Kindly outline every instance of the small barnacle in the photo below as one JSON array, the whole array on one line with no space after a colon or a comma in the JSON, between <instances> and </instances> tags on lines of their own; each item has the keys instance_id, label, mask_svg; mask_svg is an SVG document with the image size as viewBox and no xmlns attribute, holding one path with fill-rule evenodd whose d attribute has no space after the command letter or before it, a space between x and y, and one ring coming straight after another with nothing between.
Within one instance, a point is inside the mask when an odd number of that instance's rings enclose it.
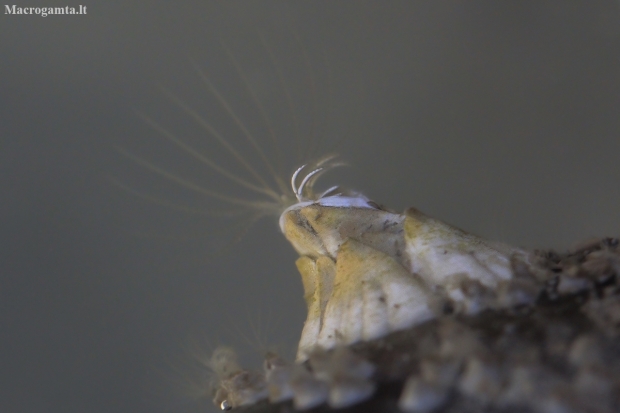
<instances>
[{"instance_id":1,"label":"small barnacle","mask_svg":"<svg viewBox=\"0 0 620 413\"><path fill-rule=\"evenodd\" d=\"M239 364L236 352L231 347L220 346L215 349L208 363L209 367L216 375L220 380L227 378L237 373L242 370Z\"/></svg>"},{"instance_id":2,"label":"small barnacle","mask_svg":"<svg viewBox=\"0 0 620 413\"><path fill-rule=\"evenodd\" d=\"M218 347L214 351L209 363L209 367L217 375L217 385L213 399L214 404L219 406L223 410L229 410L235 407L252 404L267 397L267 388L265 378L263 374L242 369L238 363L236 353L231 348L225 347Z\"/></svg>"},{"instance_id":3,"label":"small barnacle","mask_svg":"<svg viewBox=\"0 0 620 413\"><path fill-rule=\"evenodd\" d=\"M309 355L308 362L314 373L315 377L327 381L339 376L345 376L354 378L365 379L370 378L375 370L375 366L371 363L354 353L347 346L338 346L332 351L325 351L321 349L317 349Z\"/></svg>"},{"instance_id":4,"label":"small barnacle","mask_svg":"<svg viewBox=\"0 0 620 413\"><path fill-rule=\"evenodd\" d=\"M293 367L275 354L268 354L264 362L265 377L266 377L268 393L270 402L275 403L292 399L294 394L291 383Z\"/></svg>"},{"instance_id":5,"label":"small barnacle","mask_svg":"<svg viewBox=\"0 0 620 413\"><path fill-rule=\"evenodd\" d=\"M345 376L341 377L335 377L330 383L330 387L328 401L328 405L333 408L336 409L348 407L359 403L368 399L375 393L377 385L371 380Z\"/></svg>"},{"instance_id":6,"label":"small barnacle","mask_svg":"<svg viewBox=\"0 0 620 413\"><path fill-rule=\"evenodd\" d=\"M293 390L294 395L293 400L293 404L296 410L309 410L326 402L329 394L329 386L327 382L317 379L307 368L305 364L298 363L294 365L292 377L290 384Z\"/></svg>"},{"instance_id":7,"label":"small barnacle","mask_svg":"<svg viewBox=\"0 0 620 413\"><path fill-rule=\"evenodd\" d=\"M449 388L445 387L425 381L412 374L406 381L398 402L398 406L402 411L414 413L427 413L436 410L447 402L449 394Z\"/></svg>"},{"instance_id":8,"label":"small barnacle","mask_svg":"<svg viewBox=\"0 0 620 413\"><path fill-rule=\"evenodd\" d=\"M375 370L375 366L354 353L347 347L341 345L329 353L319 348L309 355L308 362L316 378L329 384L328 404L333 408L341 408L353 405L365 400L372 396L376 389L376 385L371 378Z\"/></svg>"}]
</instances>

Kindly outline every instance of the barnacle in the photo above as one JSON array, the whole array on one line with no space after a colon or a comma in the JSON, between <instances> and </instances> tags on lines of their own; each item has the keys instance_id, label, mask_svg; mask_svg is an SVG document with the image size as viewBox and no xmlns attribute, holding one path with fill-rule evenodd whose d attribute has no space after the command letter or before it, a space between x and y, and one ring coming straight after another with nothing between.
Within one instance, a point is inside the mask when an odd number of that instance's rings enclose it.
<instances>
[{"instance_id":1,"label":"barnacle","mask_svg":"<svg viewBox=\"0 0 620 413\"><path fill-rule=\"evenodd\" d=\"M486 295L493 295L499 284L512 279L514 260L527 260L528 253L521 249L485 240L425 215L412 207L404 214L397 214L383 209L360 194L342 195L338 194L298 203L286 209L280 218L280 229L302 257L296 262L303 282L308 314L297 353L297 361L303 361L314 348L330 349L339 344L350 344L358 341L375 339L395 331L411 327L435 317L441 302L446 301L468 313L477 313L497 303L483 300ZM312 178L319 168L306 175Z\"/></svg>"},{"instance_id":2,"label":"barnacle","mask_svg":"<svg viewBox=\"0 0 620 413\"><path fill-rule=\"evenodd\" d=\"M619 384L611 378L618 373L620 358L613 341L591 331L595 326L613 336L618 334L618 274L620 270L620 256L617 239L599 240L575 251L577 258L556 261L557 255L525 250L480 238L410 208L403 215L382 208L361 194L332 189L327 194L315 195L311 187L323 168L319 165L298 182L300 167L291 182L299 202L287 208L280 217L280 229L301 257L295 262L301 275L308 312L299 343L296 363L287 364L272 355L265 363L266 388L242 377L254 377L250 372L236 373L238 387L232 388L230 378L222 381L214 402L227 408L266 398L272 403L292 403L296 410L306 410L325 404L335 409L363 403L379 391L392 402L381 408L391 412L396 401L401 412L432 412L466 401L477 410L522 407L538 412L549 412L550 406L592 408L607 412L615 402ZM591 299L582 307L589 318L579 317L566 326L571 334L558 338L552 330L557 321L565 322L592 294L602 299ZM574 367L568 376L557 371L544 357L563 358ZM565 349L552 356L558 344ZM602 358L615 361L606 366ZM228 397L224 402L220 397L223 391ZM593 402L591 394L601 396Z\"/></svg>"}]
</instances>

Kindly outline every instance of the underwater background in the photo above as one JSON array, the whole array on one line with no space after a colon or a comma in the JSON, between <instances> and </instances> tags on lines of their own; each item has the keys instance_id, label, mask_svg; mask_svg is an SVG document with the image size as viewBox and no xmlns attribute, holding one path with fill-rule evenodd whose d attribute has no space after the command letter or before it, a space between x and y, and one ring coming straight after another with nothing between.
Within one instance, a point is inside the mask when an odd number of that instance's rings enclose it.
<instances>
[{"instance_id":1,"label":"underwater background","mask_svg":"<svg viewBox=\"0 0 620 413\"><path fill-rule=\"evenodd\" d=\"M175 412L216 411L208 400L194 398L208 383L208 375L198 367L216 345L229 344L239 352L246 365L258 368L262 350L273 345L291 360L305 315L302 288L294 263L297 256L279 232L276 215L251 223L251 216L213 217L199 211L228 208L147 169L122 154L125 150L187 181L234 196L254 200L257 195L228 182L146 124L140 113L231 170L243 174L242 168L170 95L175 96L213 126L267 177L267 168L195 68L203 72L259 142L285 179L306 159L336 150L351 166L326 174L325 186L342 183L397 211L411 206L481 236L528 248L551 247L561 250L588 237L620 235L620 3L616 1L378 1L241 2L111 0L101 4L87 4L86 16L8 15L0 14L0 185L3 195L0 205L0 412ZM262 106L256 106L235 65L241 68ZM272 141L261 110L267 114L277 139ZM65 6L43 2L15 6ZM166 201L194 212L166 207Z\"/></svg>"}]
</instances>

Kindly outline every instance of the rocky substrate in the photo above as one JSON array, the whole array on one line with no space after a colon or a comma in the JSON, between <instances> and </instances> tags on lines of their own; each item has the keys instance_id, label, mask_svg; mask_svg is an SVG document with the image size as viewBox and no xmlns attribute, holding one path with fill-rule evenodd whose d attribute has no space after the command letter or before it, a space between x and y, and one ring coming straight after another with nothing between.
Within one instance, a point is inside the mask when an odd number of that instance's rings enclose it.
<instances>
[{"instance_id":1,"label":"rocky substrate","mask_svg":"<svg viewBox=\"0 0 620 413\"><path fill-rule=\"evenodd\" d=\"M264 373L236 370L221 378L214 391L214 402L222 408L254 413L290 412L295 410L357 412L511 412L562 413L585 412L620 412L620 249L617 237L587 241L562 254L551 251L535 251L531 262L514 262L515 279L490 295L471 286L472 300L484 301L483 311L473 314L445 303L440 317L410 329L394 333L380 339L315 353L304 363L288 364L273 355L267 356Z\"/></svg>"}]
</instances>

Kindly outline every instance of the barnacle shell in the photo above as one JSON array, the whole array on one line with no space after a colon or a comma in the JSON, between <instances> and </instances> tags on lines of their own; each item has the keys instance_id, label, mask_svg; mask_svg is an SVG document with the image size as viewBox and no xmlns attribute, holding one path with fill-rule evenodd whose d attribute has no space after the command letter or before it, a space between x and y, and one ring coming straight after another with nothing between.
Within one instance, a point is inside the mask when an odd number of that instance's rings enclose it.
<instances>
[{"instance_id":1,"label":"barnacle shell","mask_svg":"<svg viewBox=\"0 0 620 413\"><path fill-rule=\"evenodd\" d=\"M302 332L297 358L303 361L314 348L330 349L338 345L374 339L424 322L435 317L441 301L451 301L457 310L472 314L499 303L494 297L499 285L514 278L513 262L517 259L527 260L528 254L521 249L485 240L430 217L411 207L403 215L386 211L362 196L333 196L310 202L303 202L288 208L280 217L280 225L283 232L302 257L296 263L301 274L308 308L308 316Z\"/></svg>"}]
</instances>

